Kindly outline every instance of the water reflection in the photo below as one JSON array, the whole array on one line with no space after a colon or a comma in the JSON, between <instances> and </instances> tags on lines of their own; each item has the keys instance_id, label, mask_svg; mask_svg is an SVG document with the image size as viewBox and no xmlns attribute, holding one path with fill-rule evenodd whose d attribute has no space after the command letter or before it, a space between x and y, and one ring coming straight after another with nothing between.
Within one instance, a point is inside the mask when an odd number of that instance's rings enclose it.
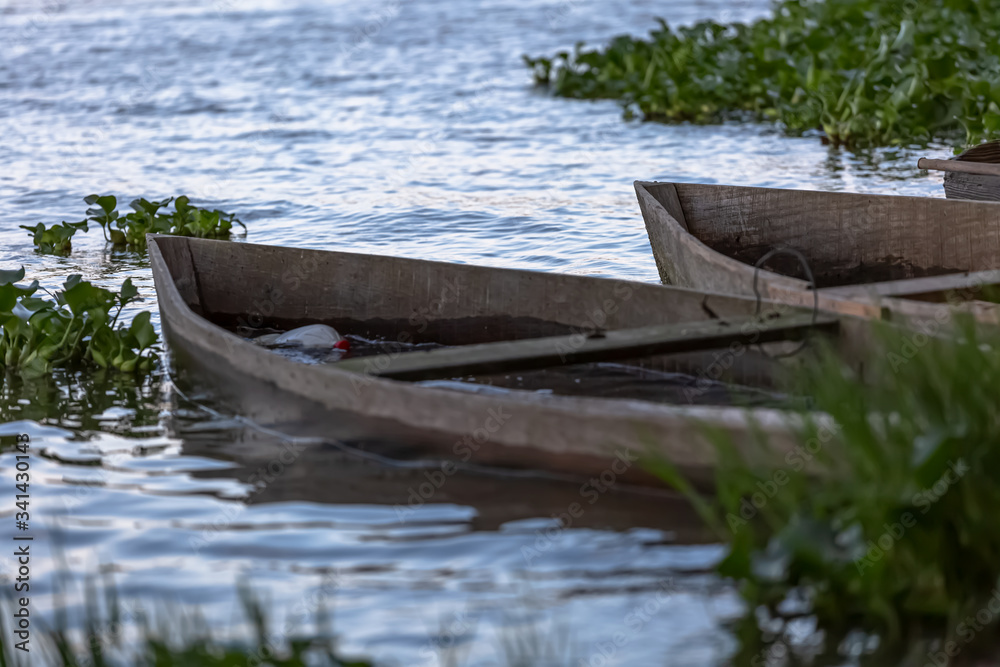
<instances>
[{"instance_id":1,"label":"water reflection","mask_svg":"<svg viewBox=\"0 0 1000 667\"><path fill-rule=\"evenodd\" d=\"M738 607L731 592L707 573L719 552L686 504L669 492L614 487L592 503L580 493L582 481L471 468L440 479L439 466L426 462L388 460L332 442L298 442L235 418L202 387L175 392L170 377L159 376L138 384L121 379L68 377L6 385L2 414L22 418L1 427L3 433L29 432L38 455L33 469L44 485L37 508L42 516L38 546L46 566L38 568L41 612L52 614L57 580L74 581L61 603L72 619L84 611L83 575L111 562L120 596L131 601L171 600L201 609L211 626L228 627L238 581L248 578L267 595L278 618L323 577L337 573L335 604L346 647L368 654L374 641L383 660L433 647L428 664L436 664L438 624L474 615L480 628L463 641L466 660L485 665L502 650L508 633L559 625L578 654L587 652L585 627L619 626L633 601L656 595L664 581L671 581L669 619L685 619L680 632L632 646L635 655L657 655L696 630L731 616ZM11 466L9 451L0 458L0 466Z\"/></svg>"}]
</instances>

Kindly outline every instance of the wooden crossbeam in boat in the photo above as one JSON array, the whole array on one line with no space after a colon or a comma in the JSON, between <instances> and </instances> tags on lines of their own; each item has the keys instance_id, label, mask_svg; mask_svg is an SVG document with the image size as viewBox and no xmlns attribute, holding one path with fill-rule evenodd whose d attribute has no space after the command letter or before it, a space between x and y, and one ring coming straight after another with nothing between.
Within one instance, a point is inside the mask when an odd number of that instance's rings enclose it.
<instances>
[{"instance_id":1,"label":"wooden crossbeam in boat","mask_svg":"<svg viewBox=\"0 0 1000 667\"><path fill-rule=\"evenodd\" d=\"M801 339L810 330L836 331L839 318L825 315L814 316L812 312L802 311L767 319L717 320L660 325L604 332L589 337L583 334L498 342L348 359L336 364L336 368L381 377L413 381L546 368L568 364L621 360L656 355L709 350L727 347L734 343L751 344Z\"/></svg>"},{"instance_id":2,"label":"wooden crossbeam in boat","mask_svg":"<svg viewBox=\"0 0 1000 667\"><path fill-rule=\"evenodd\" d=\"M933 295L940 295L959 290L977 290L988 286L1000 284L1000 271L982 271L980 272L959 273L883 282L820 289L821 294L850 298L864 297L872 294L883 297L921 298Z\"/></svg>"},{"instance_id":3,"label":"wooden crossbeam in boat","mask_svg":"<svg viewBox=\"0 0 1000 667\"><path fill-rule=\"evenodd\" d=\"M921 157L918 161L918 169L936 170L955 173L961 173L978 175L995 176L1000 177L1000 164L973 161L930 159Z\"/></svg>"}]
</instances>

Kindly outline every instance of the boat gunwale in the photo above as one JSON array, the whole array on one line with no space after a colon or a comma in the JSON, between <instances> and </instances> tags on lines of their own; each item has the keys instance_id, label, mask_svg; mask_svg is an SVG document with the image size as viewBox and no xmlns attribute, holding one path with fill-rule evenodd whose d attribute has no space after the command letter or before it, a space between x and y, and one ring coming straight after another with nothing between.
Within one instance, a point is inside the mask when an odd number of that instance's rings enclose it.
<instances>
[{"instance_id":1,"label":"boat gunwale","mask_svg":"<svg viewBox=\"0 0 1000 667\"><path fill-rule=\"evenodd\" d=\"M822 190L807 188L775 188L763 186L689 182L685 181L660 181L636 180L632 183L639 186L686 185L708 186L723 188L737 188L763 190L786 193L804 193L838 197L878 199L883 201L896 200L910 200L915 202L931 200L942 205L953 205L996 206L1000 205L1000 201L974 200L961 200L915 195L892 193L868 193Z\"/></svg>"},{"instance_id":2,"label":"boat gunwale","mask_svg":"<svg viewBox=\"0 0 1000 667\"><path fill-rule=\"evenodd\" d=\"M878 287L909 279L853 283L814 289L808 281L754 266L716 250L690 231L688 223L679 221L649 188L653 187L694 185L721 189L769 191L777 196L793 197L801 193L833 197L855 198L885 202L904 200L911 204L930 199L938 206L997 206L1000 202L929 198L910 195L854 193L716 184L636 180L633 184L637 195L652 251L658 267L668 259L676 263L678 259L670 249L659 243L657 233L653 228L658 222L650 219L645 206L651 206L663 216L678 248L676 253L692 260L700 257L714 268L729 273L729 292L735 295L747 296L756 276L759 293L766 299L799 306L810 304L816 299L820 309L872 319L884 319L889 311L915 322L940 319L949 309L972 314L977 320L992 324L1000 323L1000 304L978 300L968 300L956 305L878 294ZM680 285L665 282L670 279L661 269L661 280L672 286L698 289L692 277L676 272L688 284ZM945 273L930 277L949 278L966 272ZM855 288L857 294L845 297L846 288ZM1000 266L994 270L1000 284ZM870 288L867 294L861 292L866 287Z\"/></svg>"}]
</instances>

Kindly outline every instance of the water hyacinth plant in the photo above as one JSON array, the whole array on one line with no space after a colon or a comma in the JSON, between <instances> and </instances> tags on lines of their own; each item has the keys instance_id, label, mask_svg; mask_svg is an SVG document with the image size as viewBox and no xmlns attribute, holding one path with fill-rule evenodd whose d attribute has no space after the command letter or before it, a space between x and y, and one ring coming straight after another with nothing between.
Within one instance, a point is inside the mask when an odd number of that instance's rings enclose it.
<instances>
[{"instance_id":1,"label":"water hyacinth plant","mask_svg":"<svg viewBox=\"0 0 1000 667\"><path fill-rule=\"evenodd\" d=\"M63 223L47 228L41 222L33 227L20 226L32 233L33 241L40 252L50 254L68 254L71 249L70 238L78 231L88 231L89 222L100 226L107 242L134 250L144 250L146 246L145 234L150 233L222 239L229 239L234 225L239 225L246 231L245 225L232 214L217 210L208 210L192 205L187 196L169 197L160 201L151 201L144 198L135 199L130 203L131 211L122 215L117 209L117 198L112 195L89 195L83 200L91 207L86 212L87 218L77 223ZM175 206L173 212L166 209L171 203Z\"/></svg>"},{"instance_id":2,"label":"water hyacinth plant","mask_svg":"<svg viewBox=\"0 0 1000 667\"><path fill-rule=\"evenodd\" d=\"M125 280L120 291L116 293L96 286L77 275L70 276L65 282L62 290L47 298L35 296L39 289L37 280L25 286L18 284L25 276L23 267L15 271L0 271L0 373L16 373L24 377L37 377L47 374L56 367L94 366L128 373L150 371L157 358L157 337L148 312L138 313L129 325L117 323L123 309L137 298L138 292L129 278Z\"/></svg>"},{"instance_id":3,"label":"water hyacinth plant","mask_svg":"<svg viewBox=\"0 0 1000 667\"><path fill-rule=\"evenodd\" d=\"M234 223L246 228L234 215L217 210L210 211L191 205L188 196L169 197L160 201L151 201L141 198L133 200L130 205L132 211L121 216L117 210L117 199L111 195L91 195L85 198L86 204L98 206L87 210L88 220L100 225L108 241L117 245L125 245L132 248L141 249L146 247L145 234L152 233L209 238L229 238ZM172 201L174 205L174 212L162 212Z\"/></svg>"},{"instance_id":4,"label":"water hyacinth plant","mask_svg":"<svg viewBox=\"0 0 1000 667\"><path fill-rule=\"evenodd\" d=\"M538 84L551 85L557 95L574 98L621 100L630 116L637 111L644 119L667 122L717 123L728 119L773 121L792 135L818 130L825 141L855 147L909 144L939 140L970 144L1000 135L1000 0L892 0L782 0L774 5L773 16L748 24L705 21L690 27L671 28L663 20L647 39L619 36L603 49L586 49L579 43L573 53L561 52L552 59L524 57Z\"/></svg>"},{"instance_id":5,"label":"water hyacinth plant","mask_svg":"<svg viewBox=\"0 0 1000 667\"><path fill-rule=\"evenodd\" d=\"M1000 503L1000 333L985 334L970 323L960 325L958 339L935 339L913 331L885 330L865 364L869 381L864 383L830 351L818 363L805 369L798 389L816 398L814 408L831 420L805 414L799 450L771 458L774 464L750 466L724 436L714 438L720 450L716 498L699 497L668 465L658 464L664 478L685 491L730 548L718 572L739 582L749 610L738 631L743 643L739 665L761 656L787 655L796 642L795 621L809 618L821 635L830 665L864 649L871 665L906 664L966 664L979 657L1000 658L1000 516L995 509Z\"/></svg>"},{"instance_id":6,"label":"water hyacinth plant","mask_svg":"<svg viewBox=\"0 0 1000 667\"><path fill-rule=\"evenodd\" d=\"M79 222L65 222L47 227L42 223L38 223L33 227L21 224L21 228L31 232L34 243L38 250L44 254L67 255L71 252L72 248L71 240L77 231L88 231L87 220Z\"/></svg>"}]
</instances>

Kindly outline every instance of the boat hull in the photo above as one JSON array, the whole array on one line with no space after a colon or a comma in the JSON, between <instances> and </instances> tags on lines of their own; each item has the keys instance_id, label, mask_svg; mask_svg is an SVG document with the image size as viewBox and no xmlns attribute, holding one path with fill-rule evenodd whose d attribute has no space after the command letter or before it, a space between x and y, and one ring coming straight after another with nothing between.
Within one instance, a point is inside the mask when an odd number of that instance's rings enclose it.
<instances>
[{"instance_id":1,"label":"boat hull","mask_svg":"<svg viewBox=\"0 0 1000 667\"><path fill-rule=\"evenodd\" d=\"M781 410L651 403L639 400L550 395L527 391L460 391L339 371L335 365L300 364L254 344L215 322L242 322L251 326L286 326L304 321L371 326L367 335L429 336L446 343L480 342L586 329L599 313L603 328L616 329L657 322L751 315L757 305L751 300L637 283L343 253L277 248L239 243L150 236L149 248L164 332L181 365L211 378L235 401L242 415L267 427L287 432L356 443L395 456L428 456L467 465L494 466L609 478L631 484L660 484L645 466L656 459L666 459L697 481L709 482L717 460L706 427L728 434L750 456L781 456L797 446L791 415ZM727 373L767 382L775 364L748 347L727 361ZM697 372L718 363L719 353L702 353L642 361L652 367ZM756 446L759 435L770 439L770 452ZM432 312L421 314L422 305L430 303Z\"/></svg>"},{"instance_id":2,"label":"boat hull","mask_svg":"<svg viewBox=\"0 0 1000 667\"><path fill-rule=\"evenodd\" d=\"M1000 323L998 305L982 299L984 290L1000 283L1000 207L997 203L696 184L635 182L635 190L662 281L666 284L752 297L756 290L765 299L798 306L816 305L823 310L871 318L895 317L913 324L943 326L950 322L955 309L972 314L979 322ZM813 290L795 253L783 252L759 269L755 266L770 250L789 249L803 256L813 274L818 290Z\"/></svg>"},{"instance_id":3,"label":"boat hull","mask_svg":"<svg viewBox=\"0 0 1000 667\"><path fill-rule=\"evenodd\" d=\"M954 172L947 172L944 177L944 188L948 199L954 199L988 201L1000 201L1000 176ZM954 159L961 162L971 162L993 164L1000 164L1000 141L993 141L970 148Z\"/></svg>"}]
</instances>

